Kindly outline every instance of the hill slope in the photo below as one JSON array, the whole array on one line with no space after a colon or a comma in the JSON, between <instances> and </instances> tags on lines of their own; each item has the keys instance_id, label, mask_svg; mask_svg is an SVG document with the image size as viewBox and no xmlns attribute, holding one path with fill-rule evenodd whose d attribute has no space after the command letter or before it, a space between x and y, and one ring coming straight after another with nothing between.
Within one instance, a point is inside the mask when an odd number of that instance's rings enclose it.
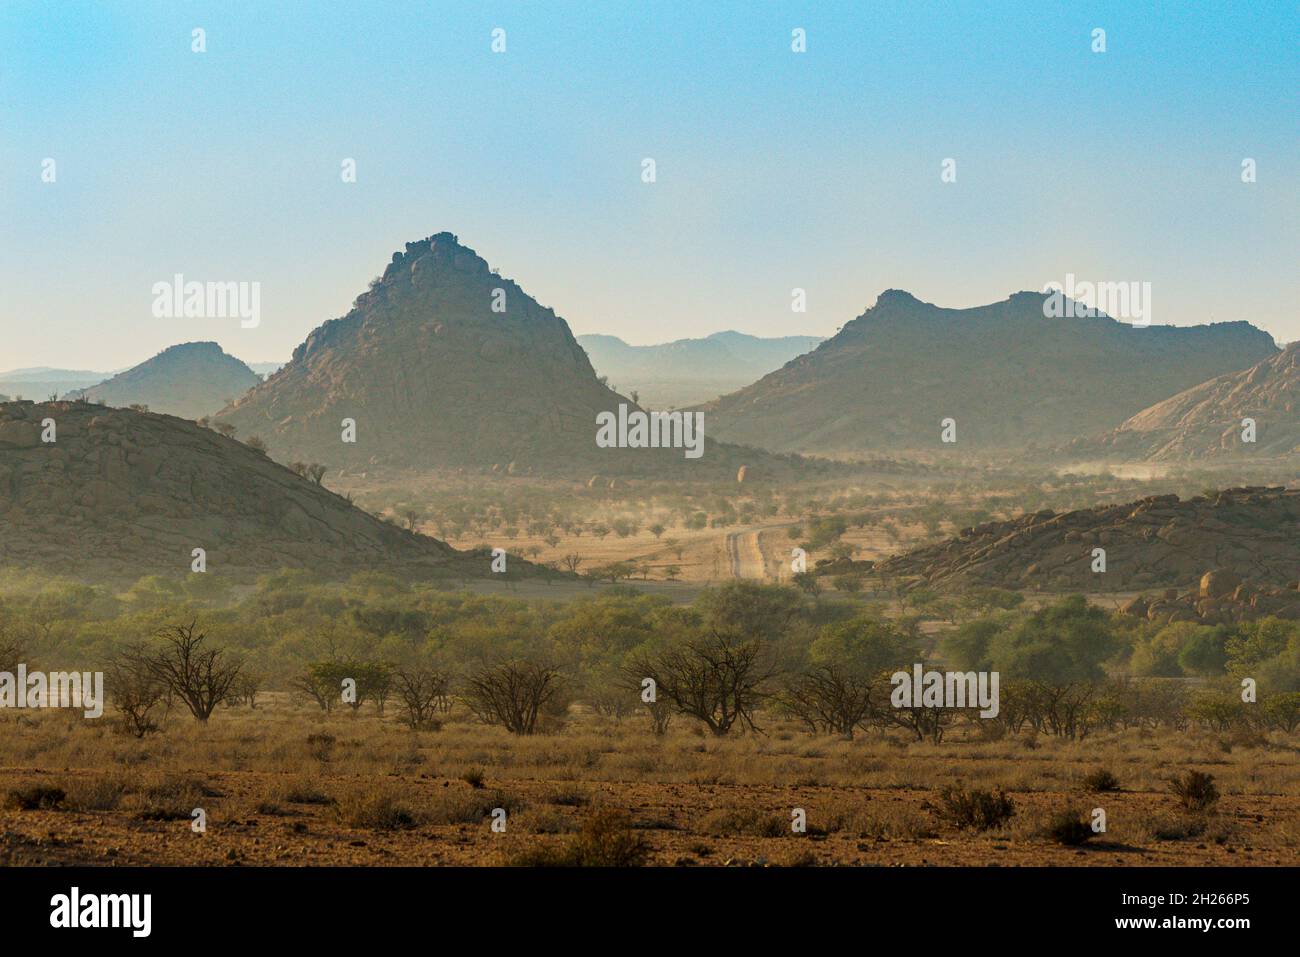
<instances>
[{"instance_id":1,"label":"hill slope","mask_svg":"<svg viewBox=\"0 0 1300 957\"><path fill-rule=\"evenodd\" d=\"M1207 571L1222 569L1259 584L1286 585L1300 577L1300 490L1254 487L1231 489L1181 502L1176 495L1155 496L1127 504L1060 513L1046 511L964 530L958 537L892 558L877 567L889 576L917 576L932 584L946 587L980 585L1013 588L1033 587L1090 592L1107 592L1192 585ZM1105 548L1106 571L1093 572L1093 548Z\"/></svg>"},{"instance_id":2,"label":"hill slope","mask_svg":"<svg viewBox=\"0 0 1300 957\"><path fill-rule=\"evenodd\" d=\"M1243 321L1186 328L1167 326L1136 328L1109 318L1044 318L1042 293L1018 293L1003 302L958 311L920 302L908 293L892 290L882 294L875 305L813 351L746 388L703 407L718 439L758 444L781 451L852 453L864 450L907 451L947 449L974 453L1023 448L1030 445L1054 446L1116 426L1145 406L1215 375L1248 367L1277 352L1271 337ZM940 444L940 421L949 416L957 421L957 445Z\"/></svg>"},{"instance_id":3,"label":"hill slope","mask_svg":"<svg viewBox=\"0 0 1300 957\"><path fill-rule=\"evenodd\" d=\"M319 461L330 466L416 468L495 467L514 471L681 475L734 475L739 464L754 464L756 456L711 442L702 459L687 459L681 448L601 448L596 445L597 412L615 412L629 401L601 383L564 320L528 296L517 284L490 271L487 263L450 233L440 233L397 251L383 274L344 317L328 321L311 333L285 366L220 414L215 421L233 426L241 437L259 435L279 461ZM344 419L356 422L356 442L343 442Z\"/></svg>"},{"instance_id":4,"label":"hill slope","mask_svg":"<svg viewBox=\"0 0 1300 957\"><path fill-rule=\"evenodd\" d=\"M727 330L702 338L677 340L657 345L633 346L612 335L583 335L576 339L587 352L596 371L625 392L635 389L641 401L651 408L679 407L706 401L749 384L816 346L822 339L811 336L762 338Z\"/></svg>"},{"instance_id":5,"label":"hill slope","mask_svg":"<svg viewBox=\"0 0 1300 957\"><path fill-rule=\"evenodd\" d=\"M62 574L100 578L134 578L146 574L189 575L192 548L205 548L209 574L242 577L287 566L343 576L369 568L432 576L487 573L487 558L456 551L440 541L409 533L379 520L243 444L177 417L71 402L36 404L25 402L0 404L0 568L50 568ZM48 417L56 421L56 442L41 442L41 422Z\"/></svg>"},{"instance_id":6,"label":"hill slope","mask_svg":"<svg viewBox=\"0 0 1300 957\"><path fill-rule=\"evenodd\" d=\"M226 354L216 342L192 342L172 346L150 359L101 383L68 394L63 398L72 399L82 398L120 408L140 403L153 411L194 419L214 413L262 380L241 360Z\"/></svg>"},{"instance_id":7,"label":"hill slope","mask_svg":"<svg viewBox=\"0 0 1300 957\"><path fill-rule=\"evenodd\" d=\"M1179 393L1140 412L1100 439L1078 442L1072 449L1080 454L1167 461L1183 461L1280 456L1300 453L1300 343L1292 343L1283 351L1246 370L1222 375ZM1243 420L1255 419L1255 443L1242 442Z\"/></svg>"}]
</instances>

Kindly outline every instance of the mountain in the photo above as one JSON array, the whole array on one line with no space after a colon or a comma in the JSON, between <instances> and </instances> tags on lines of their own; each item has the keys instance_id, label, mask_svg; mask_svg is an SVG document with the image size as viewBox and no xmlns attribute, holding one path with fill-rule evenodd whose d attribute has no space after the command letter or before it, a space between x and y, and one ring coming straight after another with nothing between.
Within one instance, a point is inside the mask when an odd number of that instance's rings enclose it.
<instances>
[{"instance_id":1,"label":"mountain","mask_svg":"<svg viewBox=\"0 0 1300 957\"><path fill-rule=\"evenodd\" d=\"M45 399L52 395L62 395L68 392L98 383L109 377L112 373L44 367L33 367L0 372L0 395L33 399Z\"/></svg>"},{"instance_id":2,"label":"mountain","mask_svg":"<svg viewBox=\"0 0 1300 957\"><path fill-rule=\"evenodd\" d=\"M635 406L600 382L564 319L531 298L514 282L490 271L488 263L447 231L405 246L343 317L328 321L309 334L284 367L221 412L214 422L235 428L239 436L259 436L278 460L320 462L332 467L442 468L471 467L522 473L552 472L735 477L739 465L754 465L761 454L710 443L700 459L687 458L683 448L604 448L597 445L597 414ZM344 441L345 420L355 423L355 442Z\"/></svg>"},{"instance_id":3,"label":"mountain","mask_svg":"<svg viewBox=\"0 0 1300 957\"><path fill-rule=\"evenodd\" d=\"M78 399L118 407L143 405L154 411L195 419L215 412L262 380L240 360L226 354L216 342L192 342L172 346L150 359L101 383L69 393L63 398Z\"/></svg>"},{"instance_id":4,"label":"mountain","mask_svg":"<svg viewBox=\"0 0 1300 957\"><path fill-rule=\"evenodd\" d=\"M775 450L846 454L865 450L999 453L1032 445L1053 446L1113 427L1151 403L1216 375L1248 367L1278 352L1270 336L1243 321L1192 327L1155 326L1138 328L1103 315L1086 318L1045 318L1043 293L1020 292L1001 302L968 309L948 309L922 302L904 291L883 292L874 306L820 346L749 386L702 407L717 439L762 445ZM941 444L941 419L956 420L956 445Z\"/></svg>"},{"instance_id":5,"label":"mountain","mask_svg":"<svg viewBox=\"0 0 1300 957\"><path fill-rule=\"evenodd\" d=\"M987 586L1099 592L1129 591L1158 587L1188 587L1209 571L1221 570L1255 583L1293 587L1300 567L1300 489L1251 487L1229 489L1183 501L1175 495L1152 496L1132 503L1060 513L1045 511L963 530L958 537L897 556L876 566L886 577L913 576L940 587ZM1105 550L1105 572L1094 572L1095 547Z\"/></svg>"},{"instance_id":6,"label":"mountain","mask_svg":"<svg viewBox=\"0 0 1300 957\"><path fill-rule=\"evenodd\" d=\"M1079 441L1071 449L1081 455L1182 462L1257 457L1281 456L1300 453L1300 341L1246 370L1222 375L1173 395L1130 417L1112 432L1098 439ZM1255 421L1255 443L1243 443L1243 419Z\"/></svg>"},{"instance_id":7,"label":"mountain","mask_svg":"<svg viewBox=\"0 0 1300 957\"><path fill-rule=\"evenodd\" d=\"M399 529L351 505L348 500L274 462L256 450L182 418L78 402L0 404L0 568L47 568L63 575L132 580L146 574L189 575L194 547L206 549L207 574L243 578L284 567L302 567L324 575L346 576L363 569L399 571L425 576L487 576L489 556L456 551L439 541ZM41 441L46 419L54 420L54 443Z\"/></svg>"},{"instance_id":8,"label":"mountain","mask_svg":"<svg viewBox=\"0 0 1300 957\"><path fill-rule=\"evenodd\" d=\"M813 348L822 340L813 336L794 336L765 339L733 331L723 331L704 338L678 340L658 345L634 346L613 335L582 335L576 340L586 350L596 371L625 392L636 390L641 401L653 408L679 407L706 401L749 384Z\"/></svg>"}]
</instances>

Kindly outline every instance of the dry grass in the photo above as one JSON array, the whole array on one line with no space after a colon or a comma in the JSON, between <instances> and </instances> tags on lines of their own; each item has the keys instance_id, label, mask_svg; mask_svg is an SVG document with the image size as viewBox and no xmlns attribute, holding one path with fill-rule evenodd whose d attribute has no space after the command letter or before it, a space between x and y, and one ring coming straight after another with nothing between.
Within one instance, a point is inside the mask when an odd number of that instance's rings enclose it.
<instances>
[{"instance_id":1,"label":"dry grass","mask_svg":"<svg viewBox=\"0 0 1300 957\"><path fill-rule=\"evenodd\" d=\"M899 735L870 733L852 740L810 735L773 719L763 722L766 733L714 739L682 718L661 738L640 718L613 721L576 711L558 732L519 739L454 710L438 732L412 732L369 711L321 715L272 692L261 699L257 711L221 708L206 727L174 713L162 733L142 742L113 733L107 722L68 721L60 712L0 716L0 794L60 789L60 801L17 801L0 812L0 861L35 862L40 858L24 840L41 841L41 856L86 863L305 863L410 864L523 862L536 847L571 854L589 820L621 813L621 827L645 844L645 861L658 864L757 861L776 864L841 863L1296 863L1300 856L1300 769L1294 741L1280 734L1223 749L1218 736L1192 731L1164 735L1134 732L1095 735L1080 743L1041 736L1029 751L1016 738L918 743ZM943 789L960 780L967 791L1005 792L1015 804L1015 815L979 828L958 828L940 812ZM1072 846L1052 824L1062 807L1075 808L1084 821L1095 807L1106 811L1108 831ZM1219 801L1190 812L1170 789L1171 776L1185 782L1193 770L1212 774ZM588 858L620 854L621 840L592 838ZM191 811L203 807L210 827L201 838L190 831ZM807 812L807 834L791 832L794 808ZM1123 791L1101 789L1100 767L1123 783ZM496 808L506 811L504 832L489 826ZM46 836L52 832L67 844L62 851Z\"/></svg>"}]
</instances>

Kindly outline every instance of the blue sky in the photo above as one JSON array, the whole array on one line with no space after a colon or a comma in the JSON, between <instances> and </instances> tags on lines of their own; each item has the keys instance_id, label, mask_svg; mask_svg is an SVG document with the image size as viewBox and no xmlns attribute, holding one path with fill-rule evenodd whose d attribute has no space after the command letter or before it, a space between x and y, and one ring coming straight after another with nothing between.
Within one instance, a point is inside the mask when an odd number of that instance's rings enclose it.
<instances>
[{"instance_id":1,"label":"blue sky","mask_svg":"<svg viewBox=\"0 0 1300 957\"><path fill-rule=\"evenodd\" d=\"M1150 281L1155 324L1249 319L1283 341L1300 338L1299 17L1295 3L862 3L600 2L93 3L0 0L0 368L41 365L104 369L131 365L176 342L211 338L246 360L283 359L318 323L341 314L402 243L448 229L581 332L607 332L641 344L732 328L760 335L830 334L893 287L946 306L977 305L1065 278ZM261 282L262 324L253 330L230 319L158 319L151 314L152 285L172 277ZM791 313L791 288L807 289L808 313ZM808 52L790 52L792 28L806 29ZM640 182L642 158L656 159L657 182ZM191 53L192 28L206 30L207 53ZM1257 161L1257 183L1240 182L1243 158ZM357 160L357 183L341 182L342 159ZM940 182L941 161L957 160L957 182ZM506 30L506 53L491 52L491 30ZM1093 28L1106 29L1106 53L1091 52ZM40 181L44 158L57 161L57 182Z\"/></svg>"}]
</instances>

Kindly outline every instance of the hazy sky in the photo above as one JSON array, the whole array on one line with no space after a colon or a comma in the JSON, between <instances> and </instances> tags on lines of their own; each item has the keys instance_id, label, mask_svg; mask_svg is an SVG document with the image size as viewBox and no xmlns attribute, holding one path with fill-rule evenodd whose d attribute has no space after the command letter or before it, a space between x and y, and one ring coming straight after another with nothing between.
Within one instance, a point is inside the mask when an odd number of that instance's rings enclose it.
<instances>
[{"instance_id":1,"label":"hazy sky","mask_svg":"<svg viewBox=\"0 0 1300 957\"><path fill-rule=\"evenodd\" d=\"M841 3L613 2L150 2L96 3L2 0L0 29L0 369L40 365L101 369L129 366L177 342L212 338L246 361L284 358L321 321L340 315L404 243L448 229L569 322L575 333L606 332L642 344L732 328L761 335L831 334L892 286L945 306L979 305L1074 274L1082 279L1151 281L1153 322L1182 324L1249 319L1282 341L1300 338L1300 123L1297 4L1284 2ZM261 282L261 326L244 330L236 319L154 318L152 286L178 272L192 280ZM808 313L791 313L791 288L807 289ZM806 29L807 53L791 52L793 28ZM207 53L191 52L193 28L206 30ZM956 159L956 183L940 182L941 162ZM1106 53L1091 52L1093 28L1106 29ZM1258 182L1242 183L1241 162L1255 159ZM341 181L343 159L356 159L357 183ZM506 53L492 53L492 30L506 30ZM644 157L658 166L654 184L640 181ZM41 182L44 159L55 159L56 182Z\"/></svg>"}]
</instances>

